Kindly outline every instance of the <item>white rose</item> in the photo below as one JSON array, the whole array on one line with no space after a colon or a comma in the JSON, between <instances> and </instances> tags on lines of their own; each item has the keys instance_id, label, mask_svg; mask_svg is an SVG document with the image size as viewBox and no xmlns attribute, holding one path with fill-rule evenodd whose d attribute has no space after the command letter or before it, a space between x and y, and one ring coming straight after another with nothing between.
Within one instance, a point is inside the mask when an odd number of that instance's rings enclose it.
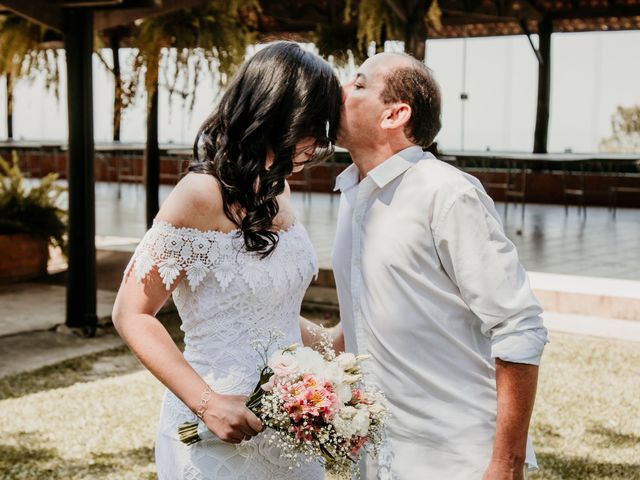
<instances>
[{"instance_id":1,"label":"white rose","mask_svg":"<svg viewBox=\"0 0 640 480\"><path fill-rule=\"evenodd\" d=\"M352 397L352 392L351 388L348 384L344 383L336 383L335 391L338 396L339 402L342 404L348 403Z\"/></svg>"},{"instance_id":2,"label":"white rose","mask_svg":"<svg viewBox=\"0 0 640 480\"><path fill-rule=\"evenodd\" d=\"M342 437L349 438L355 435L356 431L352 420L358 412L353 406L347 406L342 408L334 418L332 422L337 433Z\"/></svg>"},{"instance_id":3,"label":"white rose","mask_svg":"<svg viewBox=\"0 0 640 480\"><path fill-rule=\"evenodd\" d=\"M337 386L339 384L343 382L343 378L345 375L343 369L338 364L334 363L326 363L324 368L320 375L326 380Z\"/></svg>"},{"instance_id":4,"label":"white rose","mask_svg":"<svg viewBox=\"0 0 640 480\"><path fill-rule=\"evenodd\" d=\"M339 411L339 416L345 419L352 419L357 413L358 412L356 408L352 406L346 406Z\"/></svg>"},{"instance_id":5,"label":"white rose","mask_svg":"<svg viewBox=\"0 0 640 480\"><path fill-rule=\"evenodd\" d=\"M344 371L350 370L358 366L357 362L356 357L353 353L345 352L336 357L335 361L337 362Z\"/></svg>"},{"instance_id":6,"label":"white rose","mask_svg":"<svg viewBox=\"0 0 640 480\"><path fill-rule=\"evenodd\" d=\"M338 435L342 437L348 438L352 437L355 433L351 420L347 420L339 416L336 416L332 423Z\"/></svg>"},{"instance_id":7,"label":"white rose","mask_svg":"<svg viewBox=\"0 0 640 480\"><path fill-rule=\"evenodd\" d=\"M323 357L316 351L308 347L303 347L296 350L296 359L301 373L311 373L315 375L321 375L325 368L325 362Z\"/></svg>"},{"instance_id":8,"label":"white rose","mask_svg":"<svg viewBox=\"0 0 640 480\"><path fill-rule=\"evenodd\" d=\"M362 409L358 410L355 416L352 421L353 428L358 436L366 436L368 432L370 422L369 421L369 415L367 410Z\"/></svg>"},{"instance_id":9,"label":"white rose","mask_svg":"<svg viewBox=\"0 0 640 480\"><path fill-rule=\"evenodd\" d=\"M299 365L296 359L292 355L278 351L269 359L268 365L273 371L276 376L282 377L297 374Z\"/></svg>"}]
</instances>

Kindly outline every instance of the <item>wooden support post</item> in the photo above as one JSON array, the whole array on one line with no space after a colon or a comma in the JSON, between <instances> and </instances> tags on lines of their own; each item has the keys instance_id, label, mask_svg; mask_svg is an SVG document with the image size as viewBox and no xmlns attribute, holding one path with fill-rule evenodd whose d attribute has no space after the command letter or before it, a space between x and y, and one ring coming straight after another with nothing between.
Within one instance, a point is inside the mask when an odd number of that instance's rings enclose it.
<instances>
[{"instance_id":1,"label":"wooden support post","mask_svg":"<svg viewBox=\"0 0 640 480\"><path fill-rule=\"evenodd\" d=\"M159 210L160 159L159 145L158 140L158 83L156 79L154 90L148 102L147 117L147 132L146 145L144 159L144 176L146 195L146 218L147 228L151 228L155 216Z\"/></svg>"},{"instance_id":2,"label":"wooden support post","mask_svg":"<svg viewBox=\"0 0 640 480\"><path fill-rule=\"evenodd\" d=\"M6 110L7 132L7 140L13 140L13 87L14 83L11 73L6 73Z\"/></svg>"},{"instance_id":3,"label":"wooden support post","mask_svg":"<svg viewBox=\"0 0 640 480\"><path fill-rule=\"evenodd\" d=\"M114 91L114 101L113 124L113 128L112 137L114 142L119 142L121 137L122 98L122 81L119 57L120 39L120 31L113 31L109 37L110 48L112 52L113 57Z\"/></svg>"},{"instance_id":4,"label":"wooden support post","mask_svg":"<svg viewBox=\"0 0 640 480\"><path fill-rule=\"evenodd\" d=\"M68 186L69 212L68 245L68 269L66 307L66 326L73 328L81 328L86 335L91 336L95 334L97 321L96 308L96 270L95 225L94 152L93 122L92 67L93 39L93 12L89 9L65 9L64 20L64 39L66 54L69 137Z\"/></svg>"},{"instance_id":5,"label":"wooden support post","mask_svg":"<svg viewBox=\"0 0 640 480\"><path fill-rule=\"evenodd\" d=\"M534 138L534 146L533 153L547 153L547 145L550 109L551 58L551 46L552 22L550 18L546 17L538 23L539 47L538 93L536 122Z\"/></svg>"}]
</instances>

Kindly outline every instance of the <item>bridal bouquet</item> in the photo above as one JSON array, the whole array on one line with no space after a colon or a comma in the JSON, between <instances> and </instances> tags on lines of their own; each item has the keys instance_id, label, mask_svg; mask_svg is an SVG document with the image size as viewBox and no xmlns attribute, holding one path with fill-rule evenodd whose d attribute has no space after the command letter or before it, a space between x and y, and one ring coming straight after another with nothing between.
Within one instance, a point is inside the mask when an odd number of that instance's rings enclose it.
<instances>
[{"instance_id":1,"label":"bridal bouquet","mask_svg":"<svg viewBox=\"0 0 640 480\"><path fill-rule=\"evenodd\" d=\"M297 464L301 455L307 459L322 458L328 471L340 475L348 475L365 446L375 453L382 439L382 430L386 414L380 395L366 390L362 382L362 372L360 364L368 356L356 356L350 353L337 355L325 340L321 352L296 345L276 351L260 368L260 380L247 401L247 407L255 413L265 425L274 431L272 440L282 449L283 455ZM180 429L181 440L189 444L200 439L194 434L197 424L184 424Z\"/></svg>"}]
</instances>

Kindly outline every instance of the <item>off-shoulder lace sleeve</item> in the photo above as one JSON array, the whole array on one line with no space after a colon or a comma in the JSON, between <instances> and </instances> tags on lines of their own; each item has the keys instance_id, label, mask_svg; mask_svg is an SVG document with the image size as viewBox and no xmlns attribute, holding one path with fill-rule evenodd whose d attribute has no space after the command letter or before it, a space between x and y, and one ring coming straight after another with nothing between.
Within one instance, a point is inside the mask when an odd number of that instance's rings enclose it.
<instances>
[{"instance_id":1,"label":"off-shoulder lace sleeve","mask_svg":"<svg viewBox=\"0 0 640 480\"><path fill-rule=\"evenodd\" d=\"M155 266L167 291L182 272L184 273L189 286L193 292L209 272L213 270L220 256L221 251L231 249L231 237L238 234L235 232L225 233L214 231L203 231L192 228L176 227L166 222L157 220L147 232L137 247L125 271L125 276L132 272L137 282L142 282Z\"/></svg>"}]
</instances>

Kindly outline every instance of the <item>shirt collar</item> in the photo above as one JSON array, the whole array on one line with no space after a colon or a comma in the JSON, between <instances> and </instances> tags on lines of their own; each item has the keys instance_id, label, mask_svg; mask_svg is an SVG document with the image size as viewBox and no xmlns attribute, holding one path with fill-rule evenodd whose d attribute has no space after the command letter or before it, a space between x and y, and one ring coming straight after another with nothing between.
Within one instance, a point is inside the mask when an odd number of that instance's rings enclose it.
<instances>
[{"instance_id":1,"label":"shirt collar","mask_svg":"<svg viewBox=\"0 0 640 480\"><path fill-rule=\"evenodd\" d=\"M392 156L370 171L368 175L380 189L403 173L418 161L424 158L434 158L432 154L428 152L423 152L422 147L418 146L412 146L400 151ZM336 179L334 191L339 190L343 192L358 184L359 180L359 172L355 164L350 164Z\"/></svg>"},{"instance_id":2,"label":"shirt collar","mask_svg":"<svg viewBox=\"0 0 640 480\"><path fill-rule=\"evenodd\" d=\"M334 191L341 190L339 191L344 192L355 186L359 181L359 172L355 164L352 163L342 172L336 177Z\"/></svg>"},{"instance_id":3,"label":"shirt collar","mask_svg":"<svg viewBox=\"0 0 640 480\"><path fill-rule=\"evenodd\" d=\"M411 146L395 154L373 169L368 174L378 187L382 188L403 173L419 160L425 157L425 153L420 146Z\"/></svg>"}]
</instances>

